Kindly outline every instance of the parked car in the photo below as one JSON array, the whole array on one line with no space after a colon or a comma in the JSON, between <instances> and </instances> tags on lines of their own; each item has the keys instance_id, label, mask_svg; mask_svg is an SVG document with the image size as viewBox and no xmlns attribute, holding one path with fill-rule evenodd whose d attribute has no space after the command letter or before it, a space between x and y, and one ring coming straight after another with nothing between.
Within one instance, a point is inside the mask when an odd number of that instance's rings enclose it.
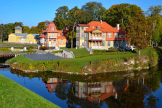
<instances>
[{"instance_id":1,"label":"parked car","mask_svg":"<svg viewBox=\"0 0 162 108\"><path fill-rule=\"evenodd\" d=\"M133 51L135 48L136 50L135 46L121 46L123 47L119 47L118 50L121 51L126 52L127 51L131 51L129 50Z\"/></svg>"}]
</instances>

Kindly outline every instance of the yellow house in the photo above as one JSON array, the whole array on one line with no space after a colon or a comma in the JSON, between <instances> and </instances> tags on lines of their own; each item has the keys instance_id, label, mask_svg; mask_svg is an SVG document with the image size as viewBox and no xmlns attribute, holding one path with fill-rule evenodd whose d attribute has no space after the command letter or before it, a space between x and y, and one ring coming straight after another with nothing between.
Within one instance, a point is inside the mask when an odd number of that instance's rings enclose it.
<instances>
[{"instance_id":1,"label":"yellow house","mask_svg":"<svg viewBox=\"0 0 162 108\"><path fill-rule=\"evenodd\" d=\"M39 34L34 34L22 33L22 27L18 26L16 27L15 28L15 33L11 33L8 37L8 42L11 43L26 43L37 44L39 36Z\"/></svg>"}]
</instances>

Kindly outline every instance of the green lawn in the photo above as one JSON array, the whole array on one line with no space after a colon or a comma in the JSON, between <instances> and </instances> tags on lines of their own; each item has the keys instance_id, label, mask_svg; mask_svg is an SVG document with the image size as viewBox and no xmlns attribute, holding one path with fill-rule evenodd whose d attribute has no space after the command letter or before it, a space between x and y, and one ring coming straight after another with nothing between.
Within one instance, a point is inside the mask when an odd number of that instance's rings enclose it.
<instances>
[{"instance_id":1,"label":"green lawn","mask_svg":"<svg viewBox=\"0 0 162 108\"><path fill-rule=\"evenodd\" d=\"M17 46L24 45L31 46L36 45L38 44L33 44L21 43L9 43L5 42L7 43L0 43L0 46L4 45L5 46L9 46L13 45Z\"/></svg>"},{"instance_id":2,"label":"green lawn","mask_svg":"<svg viewBox=\"0 0 162 108\"><path fill-rule=\"evenodd\" d=\"M63 48L71 51L72 51L75 56L76 57L85 56L86 55L90 55L88 51L86 49L82 48L74 49L76 48Z\"/></svg>"},{"instance_id":3,"label":"green lawn","mask_svg":"<svg viewBox=\"0 0 162 108\"><path fill-rule=\"evenodd\" d=\"M11 49L9 48L0 48L0 53L10 53L11 51Z\"/></svg>"},{"instance_id":4,"label":"green lawn","mask_svg":"<svg viewBox=\"0 0 162 108\"><path fill-rule=\"evenodd\" d=\"M57 108L59 107L55 105L49 101L38 95L22 86L7 78L1 75L0 76L0 83L1 81L0 86L0 108Z\"/></svg>"}]
</instances>

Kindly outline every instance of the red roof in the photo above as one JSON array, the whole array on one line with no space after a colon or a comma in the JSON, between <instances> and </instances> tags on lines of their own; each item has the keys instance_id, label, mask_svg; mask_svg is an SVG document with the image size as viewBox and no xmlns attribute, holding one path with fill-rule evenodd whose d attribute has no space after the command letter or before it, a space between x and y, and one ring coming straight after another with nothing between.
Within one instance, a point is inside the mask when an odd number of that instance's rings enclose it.
<instances>
[{"instance_id":1,"label":"red roof","mask_svg":"<svg viewBox=\"0 0 162 108\"><path fill-rule=\"evenodd\" d=\"M118 30L114 28L105 22L103 20L101 25L100 21L91 21L90 23L86 24L77 24L80 26L87 26L88 28L84 31L87 32L91 32L95 30L101 30L103 32L118 32ZM98 29L98 27L99 27L99 28Z\"/></svg>"},{"instance_id":2,"label":"red roof","mask_svg":"<svg viewBox=\"0 0 162 108\"><path fill-rule=\"evenodd\" d=\"M52 22L48 23L47 28L46 30L43 30L43 32L47 32L58 33L57 29L54 23L51 21ZM52 30L52 28L53 28L53 29Z\"/></svg>"},{"instance_id":3,"label":"red roof","mask_svg":"<svg viewBox=\"0 0 162 108\"><path fill-rule=\"evenodd\" d=\"M88 27L90 25L84 24L78 24L78 26L83 27Z\"/></svg>"},{"instance_id":4,"label":"red roof","mask_svg":"<svg viewBox=\"0 0 162 108\"><path fill-rule=\"evenodd\" d=\"M64 36L62 36L62 30L58 30L58 31L60 34L61 35L56 38L60 39L66 39L66 37Z\"/></svg>"}]
</instances>

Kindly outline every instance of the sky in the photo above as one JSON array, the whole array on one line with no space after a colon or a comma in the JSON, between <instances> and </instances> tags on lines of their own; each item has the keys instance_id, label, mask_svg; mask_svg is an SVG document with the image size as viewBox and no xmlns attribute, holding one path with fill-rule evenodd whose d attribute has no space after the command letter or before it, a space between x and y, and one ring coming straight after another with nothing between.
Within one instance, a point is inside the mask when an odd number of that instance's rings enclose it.
<instances>
[{"instance_id":1,"label":"sky","mask_svg":"<svg viewBox=\"0 0 162 108\"><path fill-rule=\"evenodd\" d=\"M23 22L23 25L26 26L32 27L33 26L37 26L39 22L41 22L47 20L51 21L55 18L55 14L57 9L62 6L68 6L69 9L71 9L75 6L79 6L77 7L80 8L88 2L92 2L93 1L97 2L101 2L106 9L109 9L112 5L124 3L134 4L140 7L143 11L147 11L150 5L151 6L162 5L162 0L0 0L0 24L2 23L4 24L18 22Z\"/></svg>"}]
</instances>

